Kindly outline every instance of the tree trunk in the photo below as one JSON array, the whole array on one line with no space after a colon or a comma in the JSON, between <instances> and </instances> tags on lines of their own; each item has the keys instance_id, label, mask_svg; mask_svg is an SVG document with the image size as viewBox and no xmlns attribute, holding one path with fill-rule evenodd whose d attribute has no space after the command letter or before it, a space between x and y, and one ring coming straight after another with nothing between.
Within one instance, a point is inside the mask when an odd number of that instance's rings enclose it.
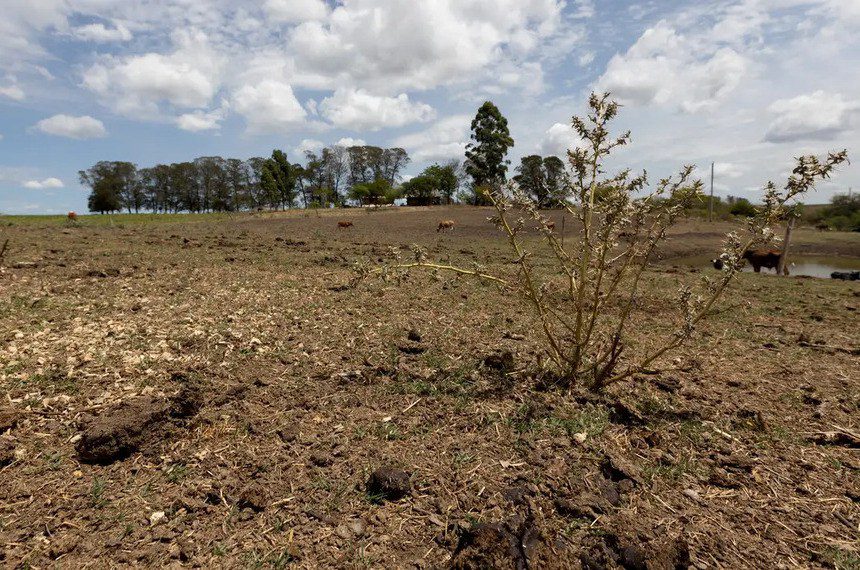
<instances>
[{"instance_id":1,"label":"tree trunk","mask_svg":"<svg viewBox=\"0 0 860 570\"><path fill-rule=\"evenodd\" d=\"M790 246L792 233L796 219L793 215L787 223L783 244L782 254L779 260L777 270L777 275L788 275L789 273L787 266L787 258Z\"/></svg>"}]
</instances>

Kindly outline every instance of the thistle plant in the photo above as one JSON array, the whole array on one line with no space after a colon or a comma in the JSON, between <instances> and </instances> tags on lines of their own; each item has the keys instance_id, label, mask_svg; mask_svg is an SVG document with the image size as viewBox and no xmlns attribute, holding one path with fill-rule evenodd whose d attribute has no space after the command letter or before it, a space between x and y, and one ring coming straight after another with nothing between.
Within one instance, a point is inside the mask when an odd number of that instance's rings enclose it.
<instances>
[{"instance_id":1,"label":"thistle plant","mask_svg":"<svg viewBox=\"0 0 860 570\"><path fill-rule=\"evenodd\" d=\"M656 260L660 245L687 208L703 198L702 182L693 178L693 166L685 166L675 175L650 186L646 173L633 174L628 168L609 176L603 166L614 149L629 144L630 132L614 137L607 127L620 108L608 95L591 94L586 118L573 117L572 126L583 143L568 152L568 170L564 185L565 211L577 221L578 239L568 239L566 245L533 200L513 184L488 191L487 198L497 212L490 219L505 235L517 267L515 277L507 279L490 274L477 266L471 269L433 263L418 249L412 262L396 262L369 272L386 276L416 268L449 271L496 283L517 293L532 309L540 325L540 339L547 357L546 361L561 384L599 390L641 372L692 337L700 321L705 318L742 267L745 250L775 241L772 226L784 217L789 202L814 188L815 181L829 177L834 168L848 158L845 150L820 159L808 155L796 159L796 166L782 190L772 183L767 183L763 204L748 221L745 236L733 231L726 236L720 256L724 266L716 278L705 276L695 288L683 284L676 293L679 315L668 324L656 345L645 352L629 355L631 316L642 296L644 272ZM550 254L551 269L536 261L539 249ZM541 240L535 240L531 229L537 225Z\"/></svg>"}]
</instances>

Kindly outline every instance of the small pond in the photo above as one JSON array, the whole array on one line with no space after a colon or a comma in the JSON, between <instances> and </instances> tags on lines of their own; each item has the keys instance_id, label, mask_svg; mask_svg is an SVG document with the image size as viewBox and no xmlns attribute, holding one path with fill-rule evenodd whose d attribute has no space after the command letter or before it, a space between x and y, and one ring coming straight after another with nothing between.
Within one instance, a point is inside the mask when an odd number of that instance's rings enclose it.
<instances>
[{"instance_id":1,"label":"small pond","mask_svg":"<svg viewBox=\"0 0 860 570\"><path fill-rule=\"evenodd\" d=\"M832 272L839 272L860 271L860 258L852 258L832 256L794 255L789 258L789 271L792 276L807 276L823 278L830 278ZM711 258L706 256L696 256L670 259L666 259L663 263L668 265L712 268ZM761 268L762 274L776 274L774 269ZM753 267L747 264L742 271L753 272Z\"/></svg>"}]
</instances>

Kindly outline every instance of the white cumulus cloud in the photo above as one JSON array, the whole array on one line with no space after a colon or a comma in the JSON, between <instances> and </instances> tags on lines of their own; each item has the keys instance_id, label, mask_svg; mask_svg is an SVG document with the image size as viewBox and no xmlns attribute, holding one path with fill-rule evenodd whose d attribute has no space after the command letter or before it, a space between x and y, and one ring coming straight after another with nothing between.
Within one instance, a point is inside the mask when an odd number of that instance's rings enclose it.
<instances>
[{"instance_id":1,"label":"white cumulus cloud","mask_svg":"<svg viewBox=\"0 0 860 570\"><path fill-rule=\"evenodd\" d=\"M323 0L266 0L264 6L264 10L269 18L274 21L280 23L296 23L315 20L322 20L328 15L329 10L326 4Z\"/></svg>"},{"instance_id":2,"label":"white cumulus cloud","mask_svg":"<svg viewBox=\"0 0 860 570\"><path fill-rule=\"evenodd\" d=\"M625 54L617 54L611 58L605 71L595 84L598 91L610 91L622 103L643 105L654 104L676 105L685 112L693 112L717 105L737 88L747 72L748 62L746 57L731 47L718 43L709 44L696 34L688 36L678 33L675 27L666 22L661 22L644 32Z\"/></svg>"},{"instance_id":3,"label":"white cumulus cloud","mask_svg":"<svg viewBox=\"0 0 860 570\"><path fill-rule=\"evenodd\" d=\"M246 85L238 90L233 97L233 108L246 119L250 131L258 133L273 133L293 131L305 121L307 113L298 100L289 84L274 80L265 80L255 85Z\"/></svg>"},{"instance_id":4,"label":"white cumulus cloud","mask_svg":"<svg viewBox=\"0 0 860 570\"><path fill-rule=\"evenodd\" d=\"M567 151L575 148L580 145L582 141L571 125L562 123L555 123L545 132L540 144L541 154L557 156L563 158L567 156Z\"/></svg>"},{"instance_id":5,"label":"white cumulus cloud","mask_svg":"<svg viewBox=\"0 0 860 570\"><path fill-rule=\"evenodd\" d=\"M176 118L176 124L180 129L192 132L197 132L211 130L217 130L221 127L220 123L225 119L229 106L225 101L221 107L212 111L196 110L190 113L183 114Z\"/></svg>"},{"instance_id":6,"label":"white cumulus cloud","mask_svg":"<svg viewBox=\"0 0 860 570\"><path fill-rule=\"evenodd\" d=\"M406 89L428 89L439 86L466 82L512 55L522 59L539 55L542 47L561 31L563 1L555 0L497 0L493 1L431 0L352 0L339 4L325 21L304 22L291 33L288 50L295 58L296 83L309 87L335 89L346 83L378 92L396 93Z\"/></svg>"},{"instance_id":7,"label":"white cumulus cloud","mask_svg":"<svg viewBox=\"0 0 860 570\"><path fill-rule=\"evenodd\" d=\"M83 85L119 112L136 118L142 115L157 115L161 103L167 103L179 108L197 108L207 106L218 90L221 67L221 59L212 47L205 33L198 31L181 31L174 34L175 51L169 54L151 53L125 57L108 56L85 71L83 77Z\"/></svg>"},{"instance_id":8,"label":"white cumulus cloud","mask_svg":"<svg viewBox=\"0 0 860 570\"><path fill-rule=\"evenodd\" d=\"M364 139L348 137L343 137L336 142L335 146L347 147L358 146L366 146L367 143Z\"/></svg>"},{"instance_id":9,"label":"white cumulus cloud","mask_svg":"<svg viewBox=\"0 0 860 570\"><path fill-rule=\"evenodd\" d=\"M313 139L303 139L295 149L294 148L294 153L299 156L304 156L306 152L319 152L325 147L325 143L321 141Z\"/></svg>"},{"instance_id":10,"label":"white cumulus cloud","mask_svg":"<svg viewBox=\"0 0 860 570\"><path fill-rule=\"evenodd\" d=\"M469 136L471 117L464 115L455 115L438 121L426 129L399 137L394 140L395 146L405 148L416 162L457 158L462 158Z\"/></svg>"},{"instance_id":11,"label":"white cumulus cloud","mask_svg":"<svg viewBox=\"0 0 860 570\"><path fill-rule=\"evenodd\" d=\"M33 128L47 134L81 140L85 139L100 138L106 136L107 132L103 123L99 120L87 115L83 116L74 116L63 114L59 114L39 121Z\"/></svg>"},{"instance_id":12,"label":"white cumulus cloud","mask_svg":"<svg viewBox=\"0 0 860 570\"><path fill-rule=\"evenodd\" d=\"M23 183L23 187L30 189L43 189L60 188L64 187L64 183L59 179L54 177L51 177L41 180L30 180Z\"/></svg>"},{"instance_id":13,"label":"white cumulus cloud","mask_svg":"<svg viewBox=\"0 0 860 570\"><path fill-rule=\"evenodd\" d=\"M860 111L860 101L846 100L840 93L827 93L821 89L812 93L788 99L780 99L771 104L768 109L774 116L765 135L765 140L772 142L786 142L802 140L831 140L837 135L851 128Z\"/></svg>"},{"instance_id":14,"label":"white cumulus cloud","mask_svg":"<svg viewBox=\"0 0 860 570\"><path fill-rule=\"evenodd\" d=\"M394 97L378 96L363 90L339 89L330 97L324 99L319 105L319 113L337 127L359 130L377 130L390 127L400 127L411 123L431 121L435 116L435 110L427 104L411 101L406 93Z\"/></svg>"}]
</instances>

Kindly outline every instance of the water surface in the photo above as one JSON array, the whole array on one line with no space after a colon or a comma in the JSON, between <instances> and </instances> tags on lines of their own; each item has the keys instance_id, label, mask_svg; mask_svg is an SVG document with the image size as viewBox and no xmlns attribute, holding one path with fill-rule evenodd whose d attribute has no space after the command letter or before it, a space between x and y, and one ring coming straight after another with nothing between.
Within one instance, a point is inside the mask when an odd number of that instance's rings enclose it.
<instances>
[{"instance_id":1,"label":"water surface","mask_svg":"<svg viewBox=\"0 0 860 570\"><path fill-rule=\"evenodd\" d=\"M808 276L822 278L830 278L832 272L860 271L860 258L853 258L832 256L794 255L789 258L789 271L792 276ZM683 266L712 268L711 258L706 256L689 257L668 259L664 263L676 266ZM761 273L775 275L776 273L774 269L761 268ZM753 272L752 266L748 264L743 268L743 272Z\"/></svg>"}]
</instances>

